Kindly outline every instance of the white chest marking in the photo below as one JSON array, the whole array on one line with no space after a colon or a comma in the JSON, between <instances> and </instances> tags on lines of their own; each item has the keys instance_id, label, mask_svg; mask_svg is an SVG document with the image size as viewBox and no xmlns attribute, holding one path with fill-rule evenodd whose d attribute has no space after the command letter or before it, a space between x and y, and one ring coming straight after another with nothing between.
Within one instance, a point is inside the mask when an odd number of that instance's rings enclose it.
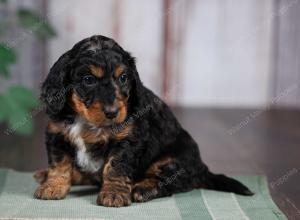
<instances>
[{"instance_id":1,"label":"white chest marking","mask_svg":"<svg viewBox=\"0 0 300 220\"><path fill-rule=\"evenodd\" d=\"M78 166L82 168L82 170L88 172L92 172L92 173L96 172L101 168L103 164L103 160L101 159L95 160L91 157L90 153L85 150L87 150L84 141L81 136L81 132L83 127L83 122L80 120L76 120L74 124L69 127L69 135L72 143L77 147L76 158L76 162Z\"/></svg>"},{"instance_id":2,"label":"white chest marking","mask_svg":"<svg viewBox=\"0 0 300 220\"><path fill-rule=\"evenodd\" d=\"M77 149L85 152L86 151L86 147L84 141L81 136L81 132L83 124L81 121L77 121L72 125L70 127L69 133L71 141L79 148Z\"/></svg>"},{"instance_id":3,"label":"white chest marking","mask_svg":"<svg viewBox=\"0 0 300 220\"><path fill-rule=\"evenodd\" d=\"M103 160L101 159L96 160L92 159L89 153L78 150L76 156L76 161L78 166L82 168L83 171L94 173L98 171L102 166L103 164Z\"/></svg>"}]
</instances>

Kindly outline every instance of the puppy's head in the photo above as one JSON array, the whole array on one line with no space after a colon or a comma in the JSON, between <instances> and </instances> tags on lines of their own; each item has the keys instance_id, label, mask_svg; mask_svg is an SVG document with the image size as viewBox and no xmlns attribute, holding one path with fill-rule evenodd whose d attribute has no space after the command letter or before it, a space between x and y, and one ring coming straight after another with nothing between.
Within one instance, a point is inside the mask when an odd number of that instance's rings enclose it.
<instances>
[{"instance_id":1,"label":"puppy's head","mask_svg":"<svg viewBox=\"0 0 300 220\"><path fill-rule=\"evenodd\" d=\"M61 56L51 69L42 87L42 92L41 97L47 107L47 112L51 117L56 116L63 117L64 115L73 114L84 118L91 123L97 126L105 126L110 124L123 122L128 114L128 108L130 104L138 104L138 96L141 91L137 91L143 88L137 72L134 59L113 40L102 36L93 36L93 37L85 39L76 44L72 49Z\"/></svg>"}]
</instances>

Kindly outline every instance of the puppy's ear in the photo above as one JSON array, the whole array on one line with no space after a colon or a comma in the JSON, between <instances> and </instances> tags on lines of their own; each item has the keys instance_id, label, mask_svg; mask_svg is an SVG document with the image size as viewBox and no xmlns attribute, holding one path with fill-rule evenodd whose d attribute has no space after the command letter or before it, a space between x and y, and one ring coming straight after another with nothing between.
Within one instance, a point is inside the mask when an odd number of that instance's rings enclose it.
<instances>
[{"instance_id":1,"label":"puppy's ear","mask_svg":"<svg viewBox=\"0 0 300 220\"><path fill-rule=\"evenodd\" d=\"M128 60L129 66L133 73L134 82L132 83L132 87L130 93L130 99L133 104L134 102L134 106L137 108L139 108L143 107L144 103L144 96L143 98L144 91L144 87L142 82L140 79L136 66L135 58L130 56Z\"/></svg>"},{"instance_id":2,"label":"puppy's ear","mask_svg":"<svg viewBox=\"0 0 300 220\"><path fill-rule=\"evenodd\" d=\"M66 103L66 99L67 93L71 90L70 86L67 85L67 76L69 69L70 63L71 61L69 56L70 52L68 51L59 58L52 67L45 81L43 82L41 90L41 100L45 103L46 107L46 112L53 115L58 114L64 107Z\"/></svg>"}]
</instances>

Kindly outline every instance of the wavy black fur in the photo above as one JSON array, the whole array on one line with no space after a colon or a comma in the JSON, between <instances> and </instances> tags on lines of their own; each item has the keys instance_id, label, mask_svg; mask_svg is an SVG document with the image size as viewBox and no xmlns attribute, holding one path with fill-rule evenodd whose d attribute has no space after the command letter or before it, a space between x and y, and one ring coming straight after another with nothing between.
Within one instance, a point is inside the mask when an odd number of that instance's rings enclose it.
<instances>
[{"instance_id":1,"label":"wavy black fur","mask_svg":"<svg viewBox=\"0 0 300 220\"><path fill-rule=\"evenodd\" d=\"M118 141L112 140L104 144L94 144L87 149L95 160L103 160L107 162L109 158L114 158L111 162L116 177L126 177L132 187L131 200L139 202L187 191L197 188L204 188L229 192L245 195L252 195L251 191L241 183L226 176L213 174L201 160L197 144L187 131L183 129L168 106L150 90L143 86L137 71L134 58L113 40L103 36L94 36L78 42L72 49L61 56L51 69L49 74L42 87L41 97L47 107L47 112L52 122L61 122L71 126L78 114L70 104L71 93L75 90L80 96L87 106L98 97L104 104L114 100L114 89L107 84L102 86L103 91L97 95L97 91L84 88L80 82L80 72L84 63L100 65L108 72L121 63L127 66L128 83L121 88L122 92L129 97L127 107L127 117L123 123L109 125L105 127L117 132L126 126L133 125L133 129L126 138ZM76 162L76 144L67 141L62 134L58 134L47 131L46 136L49 161L49 166L53 167L67 155L73 160L74 166L80 170ZM113 200L108 203L102 198L98 203L107 206L117 206L128 205L128 203ZM151 184L145 184L140 187L134 187L135 183L148 179ZM147 174L147 169L156 164L159 169ZM102 177L102 169L92 175ZM163 162L168 157L169 161Z\"/></svg>"}]
</instances>

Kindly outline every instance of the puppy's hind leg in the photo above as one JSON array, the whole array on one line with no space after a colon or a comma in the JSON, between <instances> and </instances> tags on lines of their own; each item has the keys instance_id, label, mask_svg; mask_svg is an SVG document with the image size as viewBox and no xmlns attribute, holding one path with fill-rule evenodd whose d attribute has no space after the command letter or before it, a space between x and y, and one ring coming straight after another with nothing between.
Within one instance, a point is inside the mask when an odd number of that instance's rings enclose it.
<instances>
[{"instance_id":1,"label":"puppy's hind leg","mask_svg":"<svg viewBox=\"0 0 300 220\"><path fill-rule=\"evenodd\" d=\"M153 163L148 169L145 174L145 178L135 184L133 188L132 195L134 202L145 202L156 198L170 196L174 193L187 191L192 189L191 184L187 181L184 169L179 166L175 159L169 158L163 158Z\"/></svg>"},{"instance_id":2,"label":"puppy's hind leg","mask_svg":"<svg viewBox=\"0 0 300 220\"><path fill-rule=\"evenodd\" d=\"M137 182L134 186L132 194L133 200L135 202L145 202L161 196L162 192L161 192L159 187L157 178L153 177L148 177L139 182Z\"/></svg>"}]
</instances>

